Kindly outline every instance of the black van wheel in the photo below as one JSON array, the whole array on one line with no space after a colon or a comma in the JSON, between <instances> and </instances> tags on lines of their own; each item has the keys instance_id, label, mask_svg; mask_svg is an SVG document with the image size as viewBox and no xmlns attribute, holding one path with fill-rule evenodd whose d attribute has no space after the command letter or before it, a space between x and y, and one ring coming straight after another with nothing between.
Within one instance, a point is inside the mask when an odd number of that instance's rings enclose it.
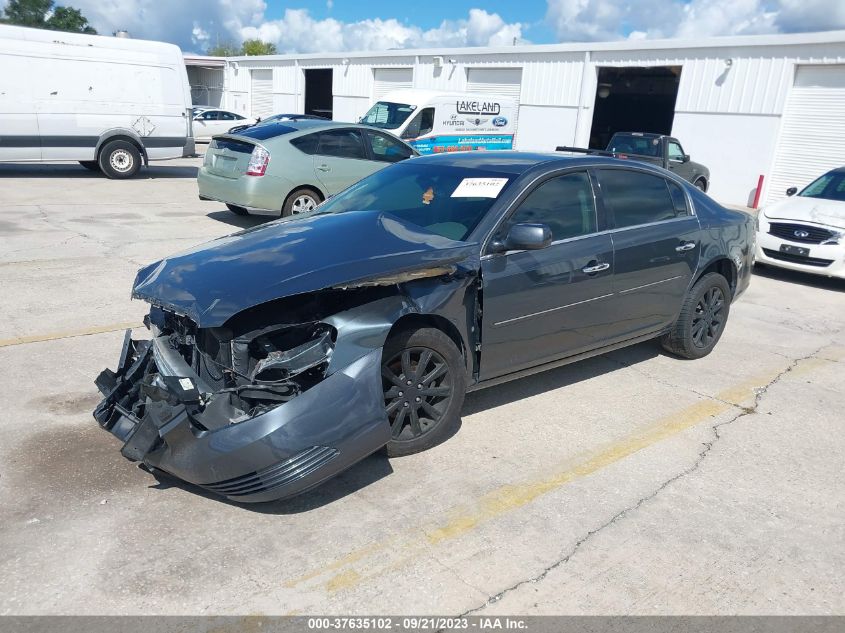
<instances>
[{"instance_id":1,"label":"black van wheel","mask_svg":"<svg viewBox=\"0 0 845 633\"><path fill-rule=\"evenodd\" d=\"M441 331L432 327L401 331L391 336L384 347L382 357L382 378L386 410L392 438L386 445L386 453L391 457L408 455L428 449L450 437L458 426L466 389L466 373L463 358L452 340Z\"/></svg>"},{"instance_id":2,"label":"black van wheel","mask_svg":"<svg viewBox=\"0 0 845 633\"><path fill-rule=\"evenodd\" d=\"M130 142L121 140L116 140L107 143L100 152L98 162L100 168L107 177L114 179L125 179L133 177L139 170L141 166L141 154L135 145Z\"/></svg>"},{"instance_id":3,"label":"black van wheel","mask_svg":"<svg viewBox=\"0 0 845 633\"><path fill-rule=\"evenodd\" d=\"M711 352L719 340L724 330L730 312L731 291L727 280L718 273L707 273L693 287L685 300L679 316L671 330L660 339L664 349L683 358L694 359L702 358Z\"/></svg>"}]
</instances>

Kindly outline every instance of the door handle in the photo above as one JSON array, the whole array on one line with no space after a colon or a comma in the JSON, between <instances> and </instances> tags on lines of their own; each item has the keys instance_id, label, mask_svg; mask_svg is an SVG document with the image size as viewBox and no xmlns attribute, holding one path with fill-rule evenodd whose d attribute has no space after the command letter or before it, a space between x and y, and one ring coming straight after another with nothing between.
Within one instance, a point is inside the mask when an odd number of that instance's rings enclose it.
<instances>
[{"instance_id":1,"label":"door handle","mask_svg":"<svg viewBox=\"0 0 845 633\"><path fill-rule=\"evenodd\" d=\"M331 167L330 167L327 165L324 164L317 167L318 170L326 172L331 171Z\"/></svg>"},{"instance_id":2,"label":"door handle","mask_svg":"<svg viewBox=\"0 0 845 633\"><path fill-rule=\"evenodd\" d=\"M678 252L683 252L691 250L696 247L696 242L686 242L674 248Z\"/></svg>"},{"instance_id":3,"label":"door handle","mask_svg":"<svg viewBox=\"0 0 845 633\"><path fill-rule=\"evenodd\" d=\"M583 268L582 267L582 272L588 274L592 274L606 270L610 268L610 263L599 263L594 265L589 265Z\"/></svg>"}]
</instances>

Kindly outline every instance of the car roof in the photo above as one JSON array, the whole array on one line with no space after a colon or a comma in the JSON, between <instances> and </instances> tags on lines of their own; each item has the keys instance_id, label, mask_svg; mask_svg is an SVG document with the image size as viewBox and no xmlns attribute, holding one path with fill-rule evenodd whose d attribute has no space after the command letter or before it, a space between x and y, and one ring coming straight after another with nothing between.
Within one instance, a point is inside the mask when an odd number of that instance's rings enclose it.
<instances>
[{"instance_id":1,"label":"car roof","mask_svg":"<svg viewBox=\"0 0 845 633\"><path fill-rule=\"evenodd\" d=\"M519 175L543 164L547 168L580 167L594 167L611 166L633 168L648 171L664 176L672 176L668 172L649 163L628 159L621 159L594 155L576 156L556 153L526 152L511 150L475 151L433 154L417 157L412 160L416 164L430 163L458 167L474 168L511 174Z\"/></svg>"},{"instance_id":2,"label":"car roof","mask_svg":"<svg viewBox=\"0 0 845 633\"><path fill-rule=\"evenodd\" d=\"M239 132L229 134L229 136L244 136L251 139L266 140L279 136L298 133L304 133L341 128L367 129L382 133L386 131L374 127L355 123L324 120L307 119L292 121L271 121L247 128Z\"/></svg>"},{"instance_id":3,"label":"car roof","mask_svg":"<svg viewBox=\"0 0 845 633\"><path fill-rule=\"evenodd\" d=\"M629 135L646 138L660 138L668 135L661 134L655 133L637 132L625 131L618 131L620 132L615 132L613 136L620 135Z\"/></svg>"}]
</instances>

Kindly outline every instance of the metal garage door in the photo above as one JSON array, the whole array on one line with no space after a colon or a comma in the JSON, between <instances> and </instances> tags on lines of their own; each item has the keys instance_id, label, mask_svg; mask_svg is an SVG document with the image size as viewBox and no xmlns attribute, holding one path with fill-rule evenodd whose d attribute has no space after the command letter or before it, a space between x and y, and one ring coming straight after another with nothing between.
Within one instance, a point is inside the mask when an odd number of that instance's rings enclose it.
<instances>
[{"instance_id":1,"label":"metal garage door","mask_svg":"<svg viewBox=\"0 0 845 633\"><path fill-rule=\"evenodd\" d=\"M264 117L273 114L273 71L268 69L266 70L251 70L251 115L254 117Z\"/></svg>"},{"instance_id":2,"label":"metal garage door","mask_svg":"<svg viewBox=\"0 0 845 633\"><path fill-rule=\"evenodd\" d=\"M788 187L796 186L800 189L828 170L845 165L845 65L798 66L795 81L787 102L781 126L781 130L772 171L766 191L768 202L783 198Z\"/></svg>"},{"instance_id":3,"label":"metal garage door","mask_svg":"<svg viewBox=\"0 0 845 633\"><path fill-rule=\"evenodd\" d=\"M409 68L391 68L389 69L374 69L374 97L376 101L392 90L413 88L413 69Z\"/></svg>"},{"instance_id":4,"label":"metal garage door","mask_svg":"<svg viewBox=\"0 0 845 633\"><path fill-rule=\"evenodd\" d=\"M519 101L521 90L521 69L503 68L468 68L467 73L467 92L476 93L493 94L512 97Z\"/></svg>"}]
</instances>

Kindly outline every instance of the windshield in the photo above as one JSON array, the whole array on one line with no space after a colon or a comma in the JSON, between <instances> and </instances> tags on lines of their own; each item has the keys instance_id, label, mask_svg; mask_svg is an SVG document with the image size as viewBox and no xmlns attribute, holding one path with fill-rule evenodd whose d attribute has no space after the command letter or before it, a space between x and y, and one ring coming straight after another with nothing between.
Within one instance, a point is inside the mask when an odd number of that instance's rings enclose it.
<instances>
[{"instance_id":1,"label":"windshield","mask_svg":"<svg viewBox=\"0 0 845 633\"><path fill-rule=\"evenodd\" d=\"M371 107L361 120L361 123L384 129L395 129L402 125L416 109L416 106L405 104L379 101Z\"/></svg>"},{"instance_id":2,"label":"windshield","mask_svg":"<svg viewBox=\"0 0 845 633\"><path fill-rule=\"evenodd\" d=\"M831 200L845 202L845 172L829 172L816 180L800 192L799 196L803 197L818 198Z\"/></svg>"},{"instance_id":3,"label":"windshield","mask_svg":"<svg viewBox=\"0 0 845 633\"><path fill-rule=\"evenodd\" d=\"M333 213L369 210L381 211L418 225L431 232L453 240L465 240L475 228L499 196L512 182L514 174L443 165L419 164L411 160L393 165L363 180L319 206L315 213Z\"/></svg>"}]
</instances>

